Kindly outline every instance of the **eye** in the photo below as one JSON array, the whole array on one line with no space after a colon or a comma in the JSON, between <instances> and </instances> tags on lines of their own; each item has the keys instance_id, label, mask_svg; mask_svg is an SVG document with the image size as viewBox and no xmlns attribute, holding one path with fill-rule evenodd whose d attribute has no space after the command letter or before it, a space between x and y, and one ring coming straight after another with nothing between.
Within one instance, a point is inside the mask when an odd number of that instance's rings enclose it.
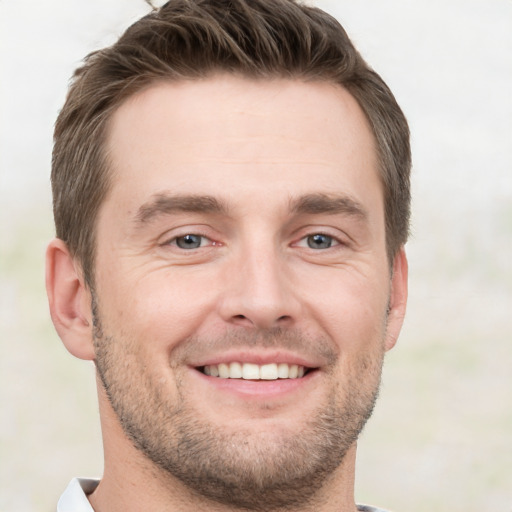
<instances>
[{"instance_id":1,"label":"eye","mask_svg":"<svg viewBox=\"0 0 512 512\"><path fill-rule=\"evenodd\" d=\"M317 234L311 235L306 238L308 247L314 249L326 249L331 247L337 244L333 237L323 234Z\"/></svg>"},{"instance_id":2,"label":"eye","mask_svg":"<svg viewBox=\"0 0 512 512\"><path fill-rule=\"evenodd\" d=\"M171 241L171 245L176 245L178 248L187 250L196 249L203 246L208 244L210 241L209 239L201 235L193 234L188 234L181 236L177 237Z\"/></svg>"},{"instance_id":3,"label":"eye","mask_svg":"<svg viewBox=\"0 0 512 512\"><path fill-rule=\"evenodd\" d=\"M339 245L339 242L333 237L329 235L320 233L316 233L303 238L298 245L303 247L307 246L308 248L317 250L324 249L328 249L334 246Z\"/></svg>"}]
</instances>

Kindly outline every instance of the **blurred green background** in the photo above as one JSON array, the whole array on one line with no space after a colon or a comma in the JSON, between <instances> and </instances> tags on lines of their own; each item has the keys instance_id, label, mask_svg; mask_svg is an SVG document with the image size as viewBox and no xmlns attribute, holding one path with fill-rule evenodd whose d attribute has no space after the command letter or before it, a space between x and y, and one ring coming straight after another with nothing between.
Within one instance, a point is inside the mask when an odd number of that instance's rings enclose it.
<instances>
[{"instance_id":1,"label":"blurred green background","mask_svg":"<svg viewBox=\"0 0 512 512\"><path fill-rule=\"evenodd\" d=\"M409 118L413 137L414 167L413 233L408 248L411 271L408 317L400 341L387 357L380 402L360 441L356 493L358 501L372 503L399 512L453 512L512 511L512 28L512 2L508 0L325 1L314 2L337 16L363 54L389 84ZM50 323L44 288L44 249L53 234L49 180L52 125L63 100L69 77L85 53L112 42L126 26L148 9L142 0L48 0L44 2L0 0L0 512L52 511L60 494L72 476L101 476L102 456L93 367L68 355Z\"/></svg>"}]
</instances>

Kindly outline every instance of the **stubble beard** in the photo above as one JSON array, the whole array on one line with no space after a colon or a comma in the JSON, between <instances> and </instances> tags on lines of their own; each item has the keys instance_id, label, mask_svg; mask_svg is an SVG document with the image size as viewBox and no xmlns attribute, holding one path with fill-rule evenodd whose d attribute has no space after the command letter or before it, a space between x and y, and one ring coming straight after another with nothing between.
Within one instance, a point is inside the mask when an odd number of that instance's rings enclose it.
<instances>
[{"instance_id":1,"label":"stubble beard","mask_svg":"<svg viewBox=\"0 0 512 512\"><path fill-rule=\"evenodd\" d=\"M151 376L138 357L127 357L127 353L136 354L137 348L134 340L120 340L105 334L98 314L97 303L93 300L94 338L96 353L96 368L106 393L125 433L139 451L167 476L176 478L195 495L230 507L257 512L296 510L314 502L320 490L342 463L349 448L354 444L373 410L379 390L383 353L359 360L342 390L338 382L331 390L325 401L316 408L316 414L304 419L300 429L290 432L284 430L246 431L227 431L203 419L200 413L187 402L187 391L177 382L178 399L171 399L163 384ZM287 339L286 335L274 333L265 338L279 345L279 338Z\"/></svg>"}]
</instances>

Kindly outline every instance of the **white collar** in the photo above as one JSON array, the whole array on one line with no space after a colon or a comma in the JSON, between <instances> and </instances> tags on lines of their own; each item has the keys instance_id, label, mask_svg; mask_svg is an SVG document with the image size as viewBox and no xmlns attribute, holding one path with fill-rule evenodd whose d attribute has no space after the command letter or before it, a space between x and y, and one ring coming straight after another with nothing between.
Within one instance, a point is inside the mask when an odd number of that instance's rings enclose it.
<instances>
[{"instance_id":1,"label":"white collar","mask_svg":"<svg viewBox=\"0 0 512 512\"><path fill-rule=\"evenodd\" d=\"M90 504L87 495L92 493L100 482L97 479L73 478L58 501L57 508L57 512L94 512L94 510Z\"/></svg>"}]
</instances>

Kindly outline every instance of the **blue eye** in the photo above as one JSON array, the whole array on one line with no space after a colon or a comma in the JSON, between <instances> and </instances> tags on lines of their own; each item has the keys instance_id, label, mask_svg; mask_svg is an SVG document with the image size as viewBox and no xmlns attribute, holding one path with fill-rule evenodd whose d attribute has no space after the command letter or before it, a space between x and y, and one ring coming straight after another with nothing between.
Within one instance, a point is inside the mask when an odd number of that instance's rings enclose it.
<instances>
[{"instance_id":1,"label":"blue eye","mask_svg":"<svg viewBox=\"0 0 512 512\"><path fill-rule=\"evenodd\" d=\"M331 247L335 244L335 240L331 236L323 234L315 234L307 237L306 241L309 248L314 249L326 249Z\"/></svg>"},{"instance_id":2,"label":"blue eye","mask_svg":"<svg viewBox=\"0 0 512 512\"><path fill-rule=\"evenodd\" d=\"M202 246L205 239L206 238L200 235L188 234L183 236L177 237L174 241L177 247L184 249L194 249L198 248Z\"/></svg>"}]
</instances>

